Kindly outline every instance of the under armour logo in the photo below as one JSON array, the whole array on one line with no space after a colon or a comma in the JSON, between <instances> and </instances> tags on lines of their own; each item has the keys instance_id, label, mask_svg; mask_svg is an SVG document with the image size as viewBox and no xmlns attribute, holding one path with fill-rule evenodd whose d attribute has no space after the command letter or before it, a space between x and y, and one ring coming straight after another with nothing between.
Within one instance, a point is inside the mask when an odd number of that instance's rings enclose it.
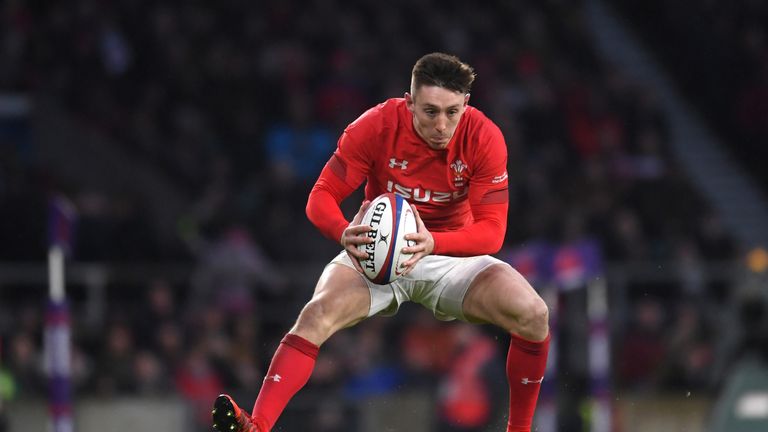
<instances>
[{"instance_id":1,"label":"under armour logo","mask_svg":"<svg viewBox=\"0 0 768 432\"><path fill-rule=\"evenodd\" d=\"M538 380L531 380L528 378L522 378L521 383L525 385L532 384L539 384L543 382L543 377L542 378Z\"/></svg>"},{"instance_id":2,"label":"under armour logo","mask_svg":"<svg viewBox=\"0 0 768 432\"><path fill-rule=\"evenodd\" d=\"M280 382L282 378L282 376L278 374L274 374L276 375L268 375L264 378L265 382L267 380L271 380L275 382Z\"/></svg>"},{"instance_id":3,"label":"under armour logo","mask_svg":"<svg viewBox=\"0 0 768 432\"><path fill-rule=\"evenodd\" d=\"M399 166L401 170L405 170L407 167L408 162L407 160L403 160L399 162L396 158L391 158L389 162L389 166L390 168L394 168L395 166Z\"/></svg>"}]
</instances>

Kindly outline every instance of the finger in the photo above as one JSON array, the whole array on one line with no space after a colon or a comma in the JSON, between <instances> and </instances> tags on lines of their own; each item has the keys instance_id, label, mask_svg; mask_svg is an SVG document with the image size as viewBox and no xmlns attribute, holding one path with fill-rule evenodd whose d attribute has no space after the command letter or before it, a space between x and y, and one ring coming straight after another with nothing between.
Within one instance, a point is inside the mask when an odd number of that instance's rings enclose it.
<instances>
[{"instance_id":1,"label":"finger","mask_svg":"<svg viewBox=\"0 0 768 432\"><path fill-rule=\"evenodd\" d=\"M415 205L411 205L415 218L417 226L417 231L420 232L426 230L425 224L424 224L419 212Z\"/></svg>"},{"instance_id":2,"label":"finger","mask_svg":"<svg viewBox=\"0 0 768 432\"><path fill-rule=\"evenodd\" d=\"M401 253L410 254L412 254L425 251L425 247L421 244L417 244L410 246L405 247L401 249Z\"/></svg>"},{"instance_id":3,"label":"finger","mask_svg":"<svg viewBox=\"0 0 768 432\"><path fill-rule=\"evenodd\" d=\"M361 221L363 216L367 210L371 203L371 201L369 200L364 200L361 205L357 213L353 219L352 224L353 225L357 225Z\"/></svg>"},{"instance_id":4,"label":"finger","mask_svg":"<svg viewBox=\"0 0 768 432\"><path fill-rule=\"evenodd\" d=\"M350 260L355 268L359 273L364 274L364 272L357 258L353 256L350 256ZM347 250L347 254L351 255L349 250Z\"/></svg>"},{"instance_id":5,"label":"finger","mask_svg":"<svg viewBox=\"0 0 768 432\"><path fill-rule=\"evenodd\" d=\"M355 247L373 242L375 240L366 234L370 230L368 226L356 226L354 227L349 227L344 231L340 242L342 246L346 247L350 245Z\"/></svg>"},{"instance_id":6,"label":"finger","mask_svg":"<svg viewBox=\"0 0 768 432\"><path fill-rule=\"evenodd\" d=\"M413 257L402 264L402 267L406 268L405 269L401 274L403 276L407 275L414 269L416 264L421 257L417 257L415 254L414 257Z\"/></svg>"},{"instance_id":7,"label":"finger","mask_svg":"<svg viewBox=\"0 0 768 432\"><path fill-rule=\"evenodd\" d=\"M347 228L344 232L344 236L342 238L344 242L342 243L346 248L346 245L352 244L356 246L363 244L374 243L374 238L367 233L372 229L367 225L357 225L359 226L351 227Z\"/></svg>"},{"instance_id":8,"label":"finger","mask_svg":"<svg viewBox=\"0 0 768 432\"><path fill-rule=\"evenodd\" d=\"M346 245L350 245L356 248L361 245L364 245L372 243L376 240L366 235L361 235L359 236L350 236L346 237Z\"/></svg>"},{"instance_id":9,"label":"finger","mask_svg":"<svg viewBox=\"0 0 768 432\"><path fill-rule=\"evenodd\" d=\"M360 237L352 237L348 238L347 245L343 247L351 254L356 257L362 259L368 259L368 254L369 253L359 247L363 245L373 242L371 238L366 236L362 236Z\"/></svg>"},{"instance_id":10,"label":"finger","mask_svg":"<svg viewBox=\"0 0 768 432\"><path fill-rule=\"evenodd\" d=\"M350 226L346 228L346 234L357 235L362 234L368 232L372 230L372 227L369 225L350 225Z\"/></svg>"},{"instance_id":11,"label":"finger","mask_svg":"<svg viewBox=\"0 0 768 432\"><path fill-rule=\"evenodd\" d=\"M427 239L425 237L422 233L414 232L416 233L409 233L403 236L406 240L411 241L418 243Z\"/></svg>"},{"instance_id":12,"label":"finger","mask_svg":"<svg viewBox=\"0 0 768 432\"><path fill-rule=\"evenodd\" d=\"M403 272L403 274L407 274L407 273L414 264L415 262L413 258L412 258L401 264L402 268L403 267L407 269Z\"/></svg>"},{"instance_id":13,"label":"finger","mask_svg":"<svg viewBox=\"0 0 768 432\"><path fill-rule=\"evenodd\" d=\"M402 264L403 267L407 267L409 269L413 267L425 254L421 253L415 253L413 256L404 262Z\"/></svg>"},{"instance_id":14,"label":"finger","mask_svg":"<svg viewBox=\"0 0 768 432\"><path fill-rule=\"evenodd\" d=\"M353 260L353 261L357 262L357 260L365 260L369 258L368 254L364 251L362 251L355 247L351 247L346 249L346 250L348 254Z\"/></svg>"}]
</instances>

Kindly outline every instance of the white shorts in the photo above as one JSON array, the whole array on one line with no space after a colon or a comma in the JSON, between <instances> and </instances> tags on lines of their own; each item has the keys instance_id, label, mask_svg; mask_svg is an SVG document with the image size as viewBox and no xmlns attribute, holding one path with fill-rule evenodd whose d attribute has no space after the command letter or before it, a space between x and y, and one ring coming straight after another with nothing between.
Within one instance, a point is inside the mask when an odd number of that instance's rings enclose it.
<instances>
[{"instance_id":1,"label":"white shorts","mask_svg":"<svg viewBox=\"0 0 768 432\"><path fill-rule=\"evenodd\" d=\"M360 276L369 288L371 299L368 317L378 314L388 316L396 314L401 304L408 301L419 303L432 311L436 318L446 321L457 319L467 321L463 313L463 300L471 283L478 274L489 266L495 264L508 264L496 258L486 255L471 257L454 257L438 255L430 255L421 259L408 274L387 285L376 285L361 274ZM340 264L354 268L348 254L344 250L328 264Z\"/></svg>"}]
</instances>

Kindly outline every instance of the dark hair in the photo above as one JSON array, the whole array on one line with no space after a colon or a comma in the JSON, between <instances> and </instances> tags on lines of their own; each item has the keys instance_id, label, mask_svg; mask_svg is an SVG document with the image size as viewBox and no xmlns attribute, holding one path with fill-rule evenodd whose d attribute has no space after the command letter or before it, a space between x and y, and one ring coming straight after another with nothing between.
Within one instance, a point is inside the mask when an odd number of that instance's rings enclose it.
<instances>
[{"instance_id":1,"label":"dark hair","mask_svg":"<svg viewBox=\"0 0 768 432\"><path fill-rule=\"evenodd\" d=\"M461 93L469 93L472 84L475 78L474 69L467 64L462 62L458 57L443 53L430 53L420 58L415 64L412 71L412 91L416 90L422 86L426 85L435 86Z\"/></svg>"}]
</instances>

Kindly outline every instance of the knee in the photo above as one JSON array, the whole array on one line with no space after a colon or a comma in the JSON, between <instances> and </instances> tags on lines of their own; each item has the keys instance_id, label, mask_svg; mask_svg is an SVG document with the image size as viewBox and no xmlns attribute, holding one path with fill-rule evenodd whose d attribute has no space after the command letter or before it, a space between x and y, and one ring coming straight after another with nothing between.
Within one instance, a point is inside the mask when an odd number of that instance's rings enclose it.
<instances>
[{"instance_id":1,"label":"knee","mask_svg":"<svg viewBox=\"0 0 768 432\"><path fill-rule=\"evenodd\" d=\"M327 302L322 299L314 298L307 303L300 312L297 322L297 326L305 328L310 328L316 331L327 332L332 328L333 318L329 313L333 308L326 304Z\"/></svg>"},{"instance_id":2,"label":"knee","mask_svg":"<svg viewBox=\"0 0 768 432\"><path fill-rule=\"evenodd\" d=\"M534 341L541 341L545 339L549 332L549 311L548 307L541 297L537 295L533 295L525 308L523 308L517 319L517 328L512 331L524 339Z\"/></svg>"},{"instance_id":3,"label":"knee","mask_svg":"<svg viewBox=\"0 0 768 432\"><path fill-rule=\"evenodd\" d=\"M320 296L314 298L307 303L302 310L292 331L293 332L319 345L329 338L337 331L357 321L356 317L350 317L348 311L345 309L346 305L337 298L333 296Z\"/></svg>"}]
</instances>

